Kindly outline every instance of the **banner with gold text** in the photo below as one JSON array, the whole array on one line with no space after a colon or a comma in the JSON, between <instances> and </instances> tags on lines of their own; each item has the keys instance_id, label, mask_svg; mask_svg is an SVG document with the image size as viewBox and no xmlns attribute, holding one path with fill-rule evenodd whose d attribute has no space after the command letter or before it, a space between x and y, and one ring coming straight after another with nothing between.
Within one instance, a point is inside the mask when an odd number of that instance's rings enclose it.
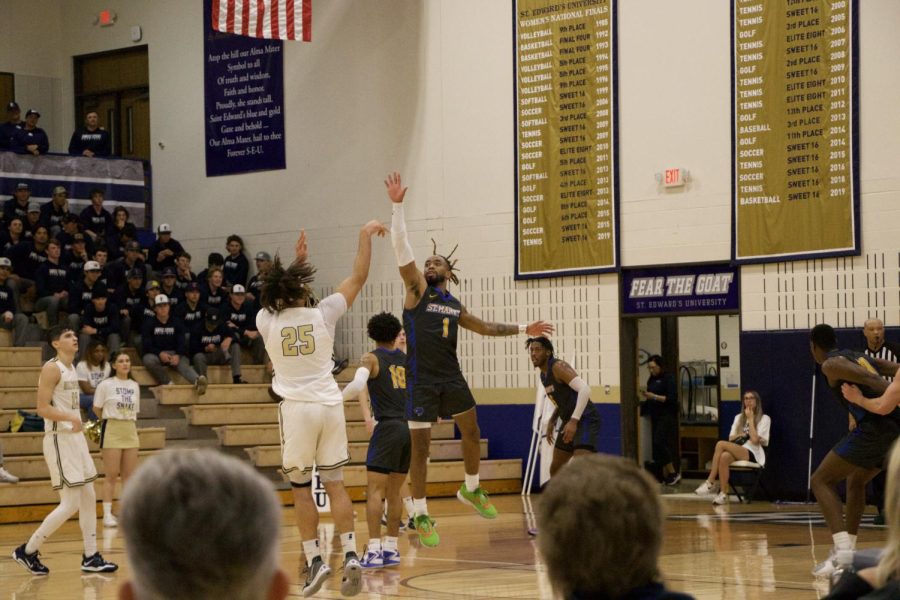
<instances>
[{"instance_id":1,"label":"banner with gold text","mask_svg":"<svg viewBox=\"0 0 900 600\"><path fill-rule=\"evenodd\" d=\"M616 0L514 0L514 31L516 151L516 279L522 279L616 271L618 267L618 225L616 49Z\"/></svg>"},{"instance_id":2,"label":"banner with gold text","mask_svg":"<svg viewBox=\"0 0 900 600\"><path fill-rule=\"evenodd\" d=\"M738 263L768 262L859 254L858 71L857 0L732 0L732 93L733 259Z\"/></svg>"}]
</instances>

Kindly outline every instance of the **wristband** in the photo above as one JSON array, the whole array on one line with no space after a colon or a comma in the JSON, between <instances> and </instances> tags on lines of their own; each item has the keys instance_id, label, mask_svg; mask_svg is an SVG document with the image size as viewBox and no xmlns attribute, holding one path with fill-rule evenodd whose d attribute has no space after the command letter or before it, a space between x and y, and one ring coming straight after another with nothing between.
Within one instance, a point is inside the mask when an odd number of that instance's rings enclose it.
<instances>
[{"instance_id":1,"label":"wristband","mask_svg":"<svg viewBox=\"0 0 900 600\"><path fill-rule=\"evenodd\" d=\"M527 325L525 324L520 324L519 323L518 328L520 334L525 333L526 333L527 327Z\"/></svg>"}]
</instances>

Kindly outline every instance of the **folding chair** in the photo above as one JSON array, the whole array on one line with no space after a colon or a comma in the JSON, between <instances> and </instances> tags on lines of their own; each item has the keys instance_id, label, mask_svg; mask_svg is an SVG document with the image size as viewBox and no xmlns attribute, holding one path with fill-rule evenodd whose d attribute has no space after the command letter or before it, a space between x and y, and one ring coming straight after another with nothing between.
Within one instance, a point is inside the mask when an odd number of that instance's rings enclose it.
<instances>
[{"instance_id":1,"label":"folding chair","mask_svg":"<svg viewBox=\"0 0 900 600\"><path fill-rule=\"evenodd\" d=\"M761 485L760 480L764 467L755 462L749 461L734 461L729 467L730 474L729 481L730 486L740 502L745 503L749 503L756 494L757 490ZM763 486L765 492L768 498L767 492Z\"/></svg>"}]
</instances>

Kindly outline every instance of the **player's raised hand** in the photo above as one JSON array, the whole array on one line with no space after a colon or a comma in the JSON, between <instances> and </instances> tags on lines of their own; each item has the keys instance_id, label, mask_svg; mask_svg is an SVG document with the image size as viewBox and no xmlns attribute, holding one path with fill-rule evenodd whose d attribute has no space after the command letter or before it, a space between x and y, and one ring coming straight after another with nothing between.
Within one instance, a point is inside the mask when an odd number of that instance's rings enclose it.
<instances>
[{"instance_id":1,"label":"player's raised hand","mask_svg":"<svg viewBox=\"0 0 900 600\"><path fill-rule=\"evenodd\" d=\"M376 220L372 220L364 225L361 230L363 232L370 236L376 235L380 237L384 237L384 236L391 231L385 225L380 222Z\"/></svg>"},{"instance_id":2,"label":"player's raised hand","mask_svg":"<svg viewBox=\"0 0 900 600\"><path fill-rule=\"evenodd\" d=\"M402 186L400 174L396 171L389 174L384 182L385 184L388 196L393 203L402 203L406 192L408 188Z\"/></svg>"},{"instance_id":3,"label":"player's raised hand","mask_svg":"<svg viewBox=\"0 0 900 600\"><path fill-rule=\"evenodd\" d=\"M526 332L530 337L547 336L552 335L555 330L554 326L541 320L530 324L526 328Z\"/></svg>"},{"instance_id":4,"label":"player's raised hand","mask_svg":"<svg viewBox=\"0 0 900 600\"><path fill-rule=\"evenodd\" d=\"M305 262L308 258L308 252L307 239L305 230L301 229L298 239L295 246L295 260L298 262Z\"/></svg>"}]
</instances>

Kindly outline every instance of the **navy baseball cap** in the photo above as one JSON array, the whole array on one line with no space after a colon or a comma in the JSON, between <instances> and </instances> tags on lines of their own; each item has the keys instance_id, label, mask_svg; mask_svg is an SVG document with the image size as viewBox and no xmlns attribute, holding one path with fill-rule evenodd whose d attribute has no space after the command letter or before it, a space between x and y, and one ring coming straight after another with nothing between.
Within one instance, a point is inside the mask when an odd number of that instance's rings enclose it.
<instances>
[{"instance_id":1,"label":"navy baseball cap","mask_svg":"<svg viewBox=\"0 0 900 600\"><path fill-rule=\"evenodd\" d=\"M167 267L163 269L161 273L161 277L175 277L176 275L175 269L171 267Z\"/></svg>"},{"instance_id":2,"label":"navy baseball cap","mask_svg":"<svg viewBox=\"0 0 900 600\"><path fill-rule=\"evenodd\" d=\"M200 291L200 287L198 283L193 281L186 286L185 291L185 292L189 292L194 291L198 292Z\"/></svg>"},{"instance_id":3,"label":"navy baseball cap","mask_svg":"<svg viewBox=\"0 0 900 600\"><path fill-rule=\"evenodd\" d=\"M7 112L20 111L20 107L17 102L13 101L12 101L8 103L6 108Z\"/></svg>"}]
</instances>

